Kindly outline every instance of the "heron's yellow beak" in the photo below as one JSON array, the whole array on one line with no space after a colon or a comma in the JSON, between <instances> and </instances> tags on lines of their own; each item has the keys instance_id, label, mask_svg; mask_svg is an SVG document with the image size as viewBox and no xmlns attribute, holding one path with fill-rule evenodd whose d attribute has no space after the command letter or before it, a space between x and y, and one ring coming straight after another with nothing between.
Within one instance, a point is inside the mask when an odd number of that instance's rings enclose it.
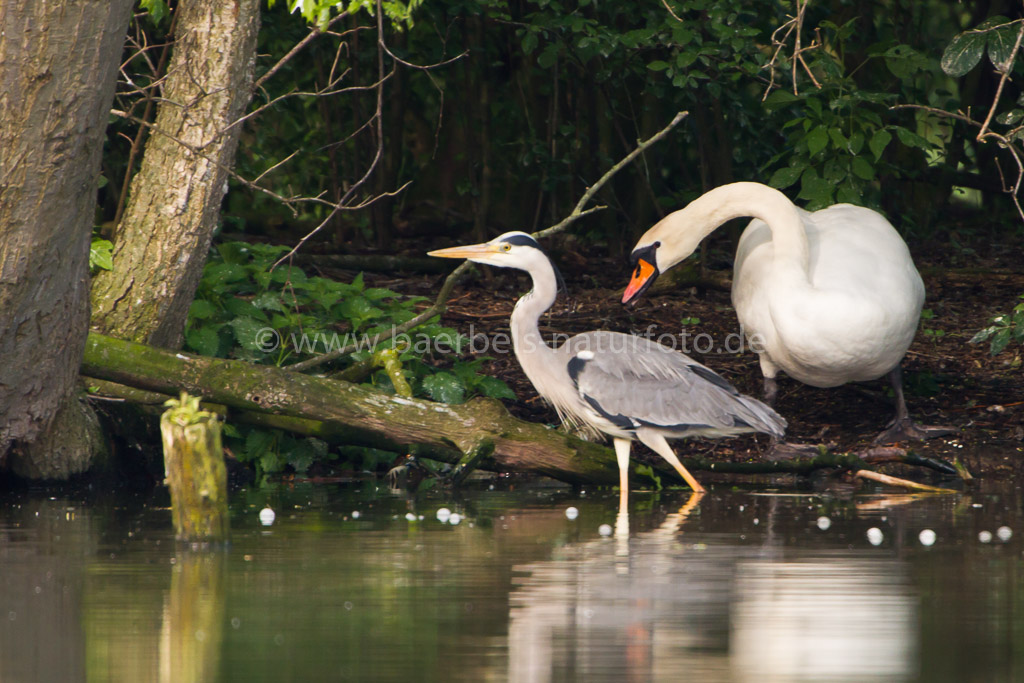
<instances>
[{"instance_id":1,"label":"heron's yellow beak","mask_svg":"<svg viewBox=\"0 0 1024 683\"><path fill-rule=\"evenodd\" d=\"M498 253L501 249L496 245L489 242L479 244L447 248L428 252L429 256L445 258L456 258L469 259L483 257L493 254Z\"/></svg>"},{"instance_id":2,"label":"heron's yellow beak","mask_svg":"<svg viewBox=\"0 0 1024 683\"><path fill-rule=\"evenodd\" d=\"M637 264L635 271L623 295L622 303L627 303L640 293L644 289L655 274L657 270L652 264L640 258Z\"/></svg>"}]
</instances>

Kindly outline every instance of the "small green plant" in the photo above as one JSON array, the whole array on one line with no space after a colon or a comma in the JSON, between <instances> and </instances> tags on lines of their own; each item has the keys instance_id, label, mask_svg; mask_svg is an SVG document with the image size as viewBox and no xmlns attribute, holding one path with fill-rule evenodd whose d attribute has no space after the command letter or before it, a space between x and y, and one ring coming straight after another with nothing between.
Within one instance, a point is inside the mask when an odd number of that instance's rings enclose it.
<instances>
[{"instance_id":1,"label":"small green plant","mask_svg":"<svg viewBox=\"0 0 1024 683\"><path fill-rule=\"evenodd\" d=\"M112 256L113 244L108 240L102 238L94 234L92 237L90 248L89 263L90 274L95 274L100 270L112 270L113 266Z\"/></svg>"},{"instance_id":2,"label":"small green plant","mask_svg":"<svg viewBox=\"0 0 1024 683\"><path fill-rule=\"evenodd\" d=\"M946 335L945 331L940 329L932 328L925 326L925 321L935 319L935 313L930 309L923 309L920 315L922 330L923 335L932 340L933 344Z\"/></svg>"},{"instance_id":3,"label":"small green plant","mask_svg":"<svg viewBox=\"0 0 1024 683\"><path fill-rule=\"evenodd\" d=\"M981 330L969 341L973 344L978 343L990 339L990 355L996 355L1003 351L1012 341L1019 345L1024 345L1024 294L1021 295L1022 302L1016 305L1011 312L996 316L991 320L992 324Z\"/></svg>"},{"instance_id":4,"label":"small green plant","mask_svg":"<svg viewBox=\"0 0 1024 683\"><path fill-rule=\"evenodd\" d=\"M391 330L416 316L425 298L403 296L389 289L366 287L361 273L348 283L308 276L300 268L284 265L273 267L288 248L269 245L232 242L218 245L205 267L186 325L186 348L202 355L237 358L257 363L281 365L347 347L355 350L331 363L331 369L343 372L358 370L350 380L369 385L382 392L410 395L448 403L460 403L475 395L515 400L515 395L502 380L479 373L486 358L450 361L450 368L434 362L436 355L446 360L449 353L460 354L468 340L453 329L441 325L437 316L403 334L391 336ZM289 470L304 474L313 463L338 459L321 440L293 436L284 431L257 427L224 425L225 443L238 460L252 466L261 477ZM387 339L375 345L374 340L382 332Z\"/></svg>"},{"instance_id":5,"label":"small green plant","mask_svg":"<svg viewBox=\"0 0 1024 683\"><path fill-rule=\"evenodd\" d=\"M685 327L685 326L698 325L701 321L699 317L691 316L685 316L681 318L681 325Z\"/></svg>"}]
</instances>

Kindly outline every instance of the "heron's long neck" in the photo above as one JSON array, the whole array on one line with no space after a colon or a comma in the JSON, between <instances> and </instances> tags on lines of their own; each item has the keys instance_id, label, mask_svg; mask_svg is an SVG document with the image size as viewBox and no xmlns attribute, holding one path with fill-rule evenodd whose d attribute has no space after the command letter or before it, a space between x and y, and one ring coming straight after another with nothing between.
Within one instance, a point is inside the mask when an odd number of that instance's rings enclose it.
<instances>
[{"instance_id":1,"label":"heron's long neck","mask_svg":"<svg viewBox=\"0 0 1024 683\"><path fill-rule=\"evenodd\" d=\"M688 233L685 246L690 250L680 256L679 260L688 256L705 237L728 220L741 217L753 217L763 220L771 229L776 268L806 280L808 271L809 250L806 232L798 209L786 196L774 188L752 182L739 182L718 187L706 193L682 209L671 214L661 222L667 225L661 230L677 234L681 231ZM672 239L662 240L669 245Z\"/></svg>"},{"instance_id":2,"label":"heron's long neck","mask_svg":"<svg viewBox=\"0 0 1024 683\"><path fill-rule=\"evenodd\" d=\"M533 288L516 303L510 319L510 326L513 345L517 357L527 376L533 380L532 371L535 365L554 355L554 351L544 341L539 331L539 317L552 306L557 296L557 281L553 270L549 265L545 267L537 267L529 271L533 281Z\"/></svg>"}]
</instances>

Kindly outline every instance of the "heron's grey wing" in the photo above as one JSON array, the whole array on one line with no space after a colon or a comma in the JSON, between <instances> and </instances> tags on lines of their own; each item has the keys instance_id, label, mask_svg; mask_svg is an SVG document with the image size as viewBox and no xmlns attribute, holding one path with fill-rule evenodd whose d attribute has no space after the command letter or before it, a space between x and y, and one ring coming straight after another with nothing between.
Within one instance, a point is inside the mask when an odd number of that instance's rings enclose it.
<instances>
[{"instance_id":1,"label":"heron's grey wing","mask_svg":"<svg viewBox=\"0 0 1024 683\"><path fill-rule=\"evenodd\" d=\"M595 332L575 336L567 342L571 355L568 370L582 398L597 412L621 428L658 427L681 433L690 432L732 434L744 431L762 431L781 435L786 422L770 408L756 400L741 394L727 381L709 369L681 353L645 338L611 332Z\"/></svg>"}]
</instances>

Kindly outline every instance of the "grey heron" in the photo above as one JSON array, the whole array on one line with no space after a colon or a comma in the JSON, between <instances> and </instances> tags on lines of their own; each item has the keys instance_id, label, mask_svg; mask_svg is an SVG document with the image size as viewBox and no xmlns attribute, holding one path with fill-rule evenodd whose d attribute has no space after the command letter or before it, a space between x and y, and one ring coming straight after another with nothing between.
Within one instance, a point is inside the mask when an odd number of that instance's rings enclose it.
<instances>
[{"instance_id":1,"label":"grey heron","mask_svg":"<svg viewBox=\"0 0 1024 683\"><path fill-rule=\"evenodd\" d=\"M881 213L849 204L837 204L811 213L798 208L780 191L754 182L740 182L717 187L657 223L642 236L632 251L633 274L622 300L626 304L648 289L659 274L691 255L702 239L731 218L754 217L738 241L731 298L745 335L761 340L758 352L767 403L774 404L777 391L776 376L780 370L797 380L818 388L888 376L896 397L896 415L889 428L876 438L876 444L911 438L929 438L951 433L950 427L922 427L910 420L903 395L900 363L916 333L925 295L923 284L905 242ZM779 454L793 454L809 447L788 446Z\"/></svg>"},{"instance_id":2,"label":"grey heron","mask_svg":"<svg viewBox=\"0 0 1024 683\"><path fill-rule=\"evenodd\" d=\"M781 438L787 423L767 405L740 393L719 375L682 353L650 340L632 335L606 331L594 331L575 335L554 349L544 341L538 327L540 316L554 304L559 286L555 266L534 238L523 232L508 232L486 243L431 251L430 256L468 259L477 263L524 270L532 277L532 289L516 303L510 321L514 352L523 370L540 395L554 407L562 420L594 435L603 434L612 437L620 474L620 507L625 508L628 497L628 464L632 441L636 439L667 460L696 493L705 491L679 460L666 439L697 436L726 437L757 431Z\"/></svg>"}]
</instances>

